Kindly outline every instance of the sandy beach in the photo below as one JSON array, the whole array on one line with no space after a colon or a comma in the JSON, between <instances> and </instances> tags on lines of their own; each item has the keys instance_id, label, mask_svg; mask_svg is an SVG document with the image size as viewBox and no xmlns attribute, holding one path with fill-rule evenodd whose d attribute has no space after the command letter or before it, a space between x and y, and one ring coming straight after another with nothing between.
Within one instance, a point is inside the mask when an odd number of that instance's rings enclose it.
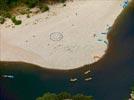
<instances>
[{"instance_id":1,"label":"sandy beach","mask_svg":"<svg viewBox=\"0 0 134 100\"><path fill-rule=\"evenodd\" d=\"M48 12L42 13L35 15L30 18L28 18L24 15L17 16L18 19L22 19L22 24L18 26L12 26L12 22L9 20L4 24L0 26L0 61L18 61L30 63L38 65L45 68L56 69L62 69L66 70L80 67L86 64L90 64L95 62L99 60L104 55L108 45L107 34L108 30L113 24L118 15L120 14L123 9L122 4L123 0L75 0L72 2L67 2L65 8L60 4L50 6L50 11Z\"/></svg>"}]
</instances>

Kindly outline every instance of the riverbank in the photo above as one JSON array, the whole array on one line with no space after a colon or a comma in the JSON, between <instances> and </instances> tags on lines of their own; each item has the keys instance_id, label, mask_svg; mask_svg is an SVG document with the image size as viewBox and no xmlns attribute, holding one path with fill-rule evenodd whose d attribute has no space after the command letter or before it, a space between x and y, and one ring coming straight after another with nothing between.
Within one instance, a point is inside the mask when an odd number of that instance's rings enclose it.
<instances>
[{"instance_id":1,"label":"riverbank","mask_svg":"<svg viewBox=\"0 0 134 100\"><path fill-rule=\"evenodd\" d=\"M17 18L22 20L22 24L19 26L12 26L12 22L10 20L0 26L1 27L0 31L1 39L1 47L0 45L1 54L0 61L19 61L31 63L47 68L54 69L64 69L64 70L77 68L86 64L90 64L95 62L101 59L107 49L108 42L107 39L107 33L109 28L114 22L117 17L123 9L121 5L122 1L105 0L103 1L93 0L89 1L89 0L84 1L79 0L72 2L67 2L65 7L62 5L55 5L51 6L51 11L36 15L30 18L28 18L24 15L17 16Z\"/></svg>"},{"instance_id":2,"label":"riverbank","mask_svg":"<svg viewBox=\"0 0 134 100\"><path fill-rule=\"evenodd\" d=\"M11 75L15 78L0 78L1 83L0 81L1 97L2 99L11 100L34 100L45 93L50 92L58 94L59 93L63 91L66 91L74 95L75 94L82 93L86 95L91 95L93 96L95 100L122 100L130 98L130 94L133 86L134 86L134 66L134 54L133 56L134 47L133 42L134 44L134 27L133 29L134 23L134 12L132 3L131 6L124 10L116 20L116 21L108 35L108 39L109 43L108 50L103 58L97 62L88 66L72 70L67 71L59 70L51 70L43 68L39 66L34 65L25 63L17 62L0 62L0 76L7 75ZM72 84L69 80L73 77L74 77L78 79L78 81L73 83ZM88 81L83 80L90 75L89 74L92 76L92 80ZM90 68L90 73L87 75L85 75L85 72L89 70Z\"/></svg>"}]
</instances>

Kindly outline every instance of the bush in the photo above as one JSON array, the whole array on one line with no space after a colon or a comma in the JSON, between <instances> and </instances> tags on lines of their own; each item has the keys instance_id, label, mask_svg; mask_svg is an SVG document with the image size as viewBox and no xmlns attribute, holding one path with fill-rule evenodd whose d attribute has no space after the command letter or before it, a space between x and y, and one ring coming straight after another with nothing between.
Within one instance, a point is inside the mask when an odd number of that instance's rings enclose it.
<instances>
[{"instance_id":1,"label":"bush","mask_svg":"<svg viewBox=\"0 0 134 100\"><path fill-rule=\"evenodd\" d=\"M29 8L32 8L39 4L39 0L26 0L26 4L27 4Z\"/></svg>"},{"instance_id":2,"label":"bush","mask_svg":"<svg viewBox=\"0 0 134 100\"><path fill-rule=\"evenodd\" d=\"M39 7L42 13L43 12L50 10L49 9L48 5L47 4L43 4L41 3L40 2Z\"/></svg>"},{"instance_id":3,"label":"bush","mask_svg":"<svg viewBox=\"0 0 134 100\"><path fill-rule=\"evenodd\" d=\"M0 16L0 24L4 24L5 20L6 19L2 16Z\"/></svg>"},{"instance_id":4,"label":"bush","mask_svg":"<svg viewBox=\"0 0 134 100\"><path fill-rule=\"evenodd\" d=\"M11 18L12 15L8 12L5 12L1 15L6 18Z\"/></svg>"},{"instance_id":5,"label":"bush","mask_svg":"<svg viewBox=\"0 0 134 100\"><path fill-rule=\"evenodd\" d=\"M14 24L17 25L19 25L23 22L21 20L17 20L15 16L14 15L11 19Z\"/></svg>"},{"instance_id":6,"label":"bush","mask_svg":"<svg viewBox=\"0 0 134 100\"><path fill-rule=\"evenodd\" d=\"M27 18L30 18L30 16L31 15L27 14Z\"/></svg>"}]
</instances>

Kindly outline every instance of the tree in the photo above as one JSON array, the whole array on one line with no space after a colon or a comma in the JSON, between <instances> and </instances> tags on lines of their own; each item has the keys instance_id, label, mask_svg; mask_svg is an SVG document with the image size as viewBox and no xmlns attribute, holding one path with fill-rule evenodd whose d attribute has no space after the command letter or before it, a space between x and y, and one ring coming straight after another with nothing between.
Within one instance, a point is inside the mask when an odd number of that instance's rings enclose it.
<instances>
[{"instance_id":1,"label":"tree","mask_svg":"<svg viewBox=\"0 0 134 100\"><path fill-rule=\"evenodd\" d=\"M8 0L0 0L0 11L5 11L9 9L8 4Z\"/></svg>"},{"instance_id":2,"label":"tree","mask_svg":"<svg viewBox=\"0 0 134 100\"><path fill-rule=\"evenodd\" d=\"M66 92L62 92L57 95L58 96L58 100L61 100L68 99L72 98L71 94Z\"/></svg>"},{"instance_id":3,"label":"tree","mask_svg":"<svg viewBox=\"0 0 134 100\"><path fill-rule=\"evenodd\" d=\"M32 8L39 4L39 0L27 0L25 3L27 4L29 8Z\"/></svg>"},{"instance_id":4,"label":"tree","mask_svg":"<svg viewBox=\"0 0 134 100\"><path fill-rule=\"evenodd\" d=\"M57 95L53 93L47 93L42 96L43 97L39 97L35 100L93 100L93 97L91 96L85 96L82 94L78 94L74 96L73 97L70 93L64 92L62 92L58 94Z\"/></svg>"},{"instance_id":5,"label":"tree","mask_svg":"<svg viewBox=\"0 0 134 100\"><path fill-rule=\"evenodd\" d=\"M47 93L45 94L41 97L40 97L35 100L58 100L58 96L57 98L56 94L52 93Z\"/></svg>"},{"instance_id":6,"label":"tree","mask_svg":"<svg viewBox=\"0 0 134 100\"><path fill-rule=\"evenodd\" d=\"M93 100L93 97L91 96L85 96L82 94L78 94L74 96L73 95L73 100Z\"/></svg>"}]
</instances>

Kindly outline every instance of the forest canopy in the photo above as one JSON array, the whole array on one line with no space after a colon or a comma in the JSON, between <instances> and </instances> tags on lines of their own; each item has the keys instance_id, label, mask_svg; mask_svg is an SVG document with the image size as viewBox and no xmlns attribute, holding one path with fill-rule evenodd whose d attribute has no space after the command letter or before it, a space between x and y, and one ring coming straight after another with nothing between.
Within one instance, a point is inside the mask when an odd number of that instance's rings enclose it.
<instances>
[{"instance_id":1,"label":"forest canopy","mask_svg":"<svg viewBox=\"0 0 134 100\"><path fill-rule=\"evenodd\" d=\"M48 3L46 4L52 3L50 4L54 3L58 2L56 3L60 2L63 3L67 0L0 0L0 10L3 11L1 10L6 11L7 11L12 8L20 5L26 5L31 8L36 6L40 4L38 3Z\"/></svg>"},{"instance_id":2,"label":"forest canopy","mask_svg":"<svg viewBox=\"0 0 134 100\"><path fill-rule=\"evenodd\" d=\"M62 92L58 94L52 93L46 93L42 96L37 98L36 100L94 100L92 96L88 96L81 94L71 95L70 93L66 92Z\"/></svg>"},{"instance_id":3,"label":"forest canopy","mask_svg":"<svg viewBox=\"0 0 134 100\"><path fill-rule=\"evenodd\" d=\"M16 26L17 25L21 24L21 21L16 19L15 18L16 15L19 14L27 14L27 17L29 17L30 11L30 9L34 7L38 7L42 13L43 12L50 10L49 9L49 8L48 4L63 3L67 0L0 0L0 24L3 24L5 22L5 18L10 18L13 22ZM18 7L20 9L16 11L14 9Z\"/></svg>"}]
</instances>

